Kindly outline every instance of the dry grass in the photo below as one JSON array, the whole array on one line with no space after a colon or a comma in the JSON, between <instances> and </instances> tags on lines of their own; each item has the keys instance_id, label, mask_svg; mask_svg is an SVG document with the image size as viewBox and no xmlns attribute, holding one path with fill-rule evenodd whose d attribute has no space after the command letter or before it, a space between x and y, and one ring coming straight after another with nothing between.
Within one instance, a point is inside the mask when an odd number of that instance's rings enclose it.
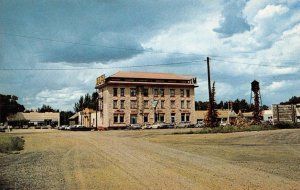
<instances>
[{"instance_id":1,"label":"dry grass","mask_svg":"<svg viewBox=\"0 0 300 190\"><path fill-rule=\"evenodd\" d=\"M300 185L300 167L300 133L299 129L223 134L212 134L170 135L176 131L185 131L186 129L178 130L121 131L91 132L74 132L51 130L15 130L14 133L24 136L26 142L24 150L19 154L6 155L0 153L0 185L5 188L26 189L297 189Z\"/></svg>"}]
</instances>

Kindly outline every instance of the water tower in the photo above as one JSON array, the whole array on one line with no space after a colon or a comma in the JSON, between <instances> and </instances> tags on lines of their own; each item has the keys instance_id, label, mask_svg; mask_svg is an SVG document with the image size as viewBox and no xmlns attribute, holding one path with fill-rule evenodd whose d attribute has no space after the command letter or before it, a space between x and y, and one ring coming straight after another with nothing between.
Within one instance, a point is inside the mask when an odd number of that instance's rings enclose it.
<instances>
[{"instance_id":1,"label":"water tower","mask_svg":"<svg viewBox=\"0 0 300 190\"><path fill-rule=\"evenodd\" d=\"M260 123L260 115L261 117L260 109L262 101L261 102L261 97L259 83L258 81L254 80L251 84L251 98L250 103L252 106L252 99L254 100L253 115L253 123L255 124Z\"/></svg>"}]
</instances>

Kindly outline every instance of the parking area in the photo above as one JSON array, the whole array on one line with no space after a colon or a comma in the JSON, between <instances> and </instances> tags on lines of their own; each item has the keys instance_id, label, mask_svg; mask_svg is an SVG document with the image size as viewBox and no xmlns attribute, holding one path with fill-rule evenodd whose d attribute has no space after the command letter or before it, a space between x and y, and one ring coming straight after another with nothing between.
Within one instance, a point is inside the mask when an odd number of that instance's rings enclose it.
<instances>
[{"instance_id":1,"label":"parking area","mask_svg":"<svg viewBox=\"0 0 300 190\"><path fill-rule=\"evenodd\" d=\"M88 131L84 132L62 131L51 129L18 129L9 134L2 133L1 135L14 135L23 136L25 140L25 149L19 154L0 154L0 184L4 187L27 189L297 189L300 184L300 161L299 157L300 147L300 129L253 132L247 132L228 134L186 135L171 135L174 131L197 130L195 129L125 130L103 131Z\"/></svg>"}]
</instances>

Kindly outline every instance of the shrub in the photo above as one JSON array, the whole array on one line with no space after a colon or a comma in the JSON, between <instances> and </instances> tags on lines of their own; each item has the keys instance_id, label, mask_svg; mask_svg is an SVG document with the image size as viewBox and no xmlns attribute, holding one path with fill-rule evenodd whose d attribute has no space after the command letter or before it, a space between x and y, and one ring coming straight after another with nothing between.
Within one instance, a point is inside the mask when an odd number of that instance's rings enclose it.
<instances>
[{"instance_id":1,"label":"shrub","mask_svg":"<svg viewBox=\"0 0 300 190\"><path fill-rule=\"evenodd\" d=\"M24 145L25 141L22 137L12 137L11 140L11 147L13 151L19 151L24 149Z\"/></svg>"},{"instance_id":2,"label":"shrub","mask_svg":"<svg viewBox=\"0 0 300 190\"><path fill-rule=\"evenodd\" d=\"M290 123L284 122L281 122L277 123L273 126L276 128L281 129L285 129L294 128L294 125Z\"/></svg>"},{"instance_id":3,"label":"shrub","mask_svg":"<svg viewBox=\"0 0 300 190\"><path fill-rule=\"evenodd\" d=\"M2 136L0 142L0 152L4 153L8 153L12 151L18 151L23 150L25 141L22 137Z\"/></svg>"}]
</instances>

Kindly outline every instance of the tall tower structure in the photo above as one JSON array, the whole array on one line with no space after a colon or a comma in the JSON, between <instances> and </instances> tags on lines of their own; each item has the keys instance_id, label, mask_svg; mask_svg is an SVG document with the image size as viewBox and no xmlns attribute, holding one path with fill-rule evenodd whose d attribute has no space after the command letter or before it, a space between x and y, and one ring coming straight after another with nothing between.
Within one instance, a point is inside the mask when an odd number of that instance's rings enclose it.
<instances>
[{"instance_id":1,"label":"tall tower structure","mask_svg":"<svg viewBox=\"0 0 300 190\"><path fill-rule=\"evenodd\" d=\"M260 123L260 119L261 111L260 109L262 101L261 102L261 97L259 83L258 81L254 80L251 84L251 98L250 103L252 106L252 99L254 100L253 115L253 124Z\"/></svg>"}]
</instances>

